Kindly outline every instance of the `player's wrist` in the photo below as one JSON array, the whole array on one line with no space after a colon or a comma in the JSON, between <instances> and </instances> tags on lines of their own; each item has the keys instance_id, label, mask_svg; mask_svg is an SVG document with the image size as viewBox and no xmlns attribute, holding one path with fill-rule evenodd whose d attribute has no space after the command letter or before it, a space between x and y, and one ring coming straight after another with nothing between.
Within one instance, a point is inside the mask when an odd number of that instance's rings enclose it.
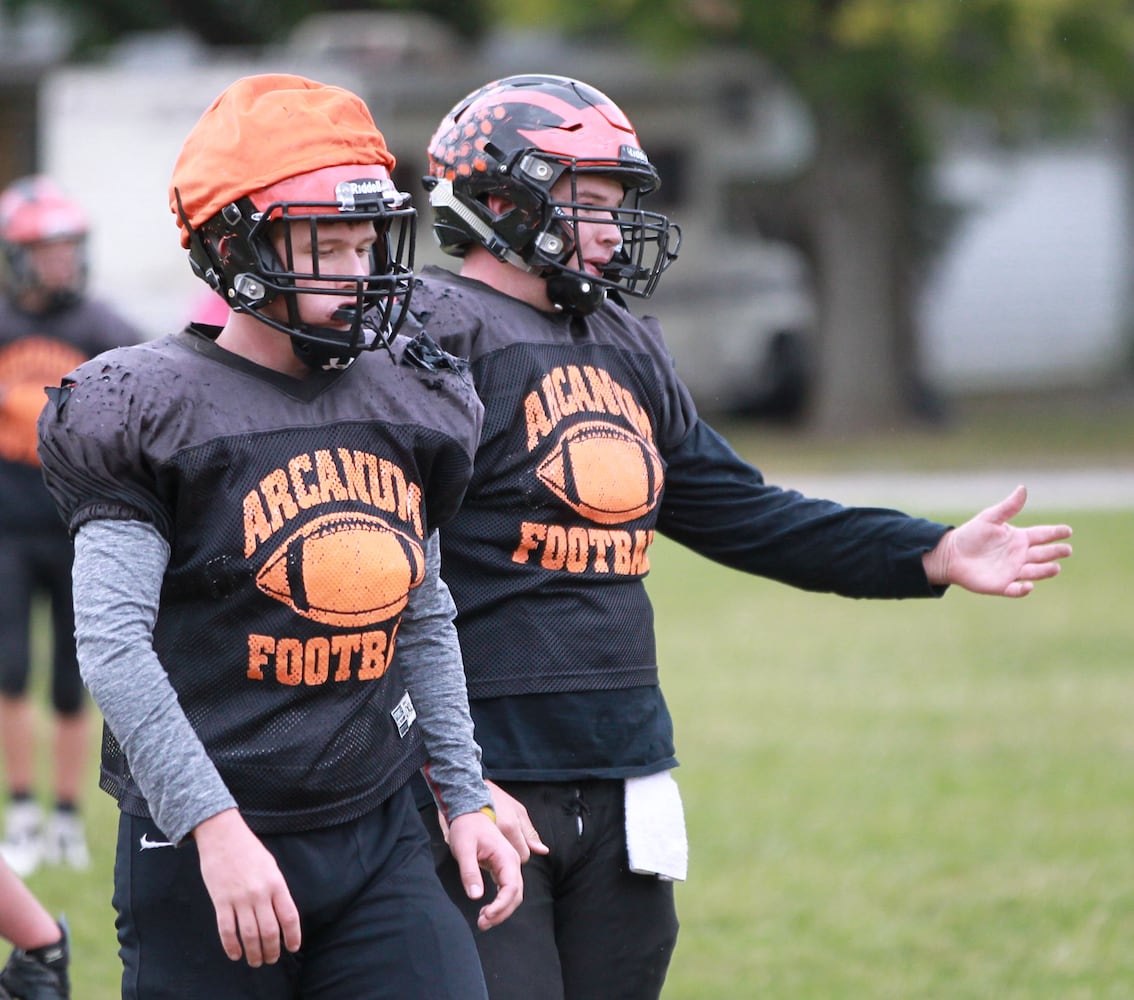
<instances>
[{"instance_id":1,"label":"player's wrist","mask_svg":"<svg viewBox=\"0 0 1134 1000\"><path fill-rule=\"evenodd\" d=\"M472 816L483 815L490 819L495 825L497 822L497 818L495 810L492 805L485 805L478 808L472 808L455 816L451 822L455 822L466 817Z\"/></svg>"}]
</instances>

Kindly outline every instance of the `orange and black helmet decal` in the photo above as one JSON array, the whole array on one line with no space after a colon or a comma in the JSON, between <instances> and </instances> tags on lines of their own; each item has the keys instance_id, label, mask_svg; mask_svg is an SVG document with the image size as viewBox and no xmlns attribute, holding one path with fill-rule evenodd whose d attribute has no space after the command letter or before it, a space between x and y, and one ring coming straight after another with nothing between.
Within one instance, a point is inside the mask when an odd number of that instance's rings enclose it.
<instances>
[{"instance_id":1,"label":"orange and black helmet decal","mask_svg":"<svg viewBox=\"0 0 1134 1000\"><path fill-rule=\"evenodd\" d=\"M642 150L635 130L623 112L599 90L577 81L549 75L513 76L487 84L460 101L440 124L429 145L430 175L450 181L486 173L521 150L537 150L550 158L573 164L576 169L601 170L617 175L627 184L645 193L658 185L657 175Z\"/></svg>"}]
</instances>

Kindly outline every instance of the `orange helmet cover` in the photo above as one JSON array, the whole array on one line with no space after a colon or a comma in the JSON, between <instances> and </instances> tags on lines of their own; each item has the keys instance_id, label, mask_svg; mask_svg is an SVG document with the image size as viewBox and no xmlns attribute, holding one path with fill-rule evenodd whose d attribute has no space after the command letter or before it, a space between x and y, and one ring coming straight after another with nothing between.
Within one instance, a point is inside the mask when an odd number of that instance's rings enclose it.
<instances>
[{"instance_id":1,"label":"orange helmet cover","mask_svg":"<svg viewBox=\"0 0 1134 1000\"><path fill-rule=\"evenodd\" d=\"M189 225L197 229L229 203L287 179L332 166L353 165L380 165L391 171L396 163L363 100L349 90L289 74L257 74L238 79L216 98L188 134L174 167L169 190L170 209L178 219L182 247L189 247L189 233L178 210L178 194Z\"/></svg>"}]
</instances>

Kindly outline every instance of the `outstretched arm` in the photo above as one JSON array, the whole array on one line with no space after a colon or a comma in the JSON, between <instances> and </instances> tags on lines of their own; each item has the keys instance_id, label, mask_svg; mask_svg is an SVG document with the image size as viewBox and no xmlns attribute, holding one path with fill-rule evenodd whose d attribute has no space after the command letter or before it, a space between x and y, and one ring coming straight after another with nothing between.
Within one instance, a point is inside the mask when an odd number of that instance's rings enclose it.
<instances>
[{"instance_id":1,"label":"outstretched arm","mask_svg":"<svg viewBox=\"0 0 1134 1000\"><path fill-rule=\"evenodd\" d=\"M1073 533L1068 525L1043 525L1021 528L1008 523L1024 508L1027 496L1026 487L1018 486L1008 497L943 535L937 545L922 557L927 579L934 585L954 584L975 593L1011 597L1024 597L1033 590L1036 581L1056 576L1062 570L1059 561L1071 555L1072 547L1064 541Z\"/></svg>"},{"instance_id":2,"label":"outstretched arm","mask_svg":"<svg viewBox=\"0 0 1134 1000\"><path fill-rule=\"evenodd\" d=\"M659 532L726 566L806 590L839 594L845 597L883 599L940 597L944 589L927 584L922 555L937 545L949 526L883 508L845 506L835 501L805 496L797 491L767 484L760 470L743 460L714 428L699 420L682 443L665 455L667 465L658 521Z\"/></svg>"}]
</instances>

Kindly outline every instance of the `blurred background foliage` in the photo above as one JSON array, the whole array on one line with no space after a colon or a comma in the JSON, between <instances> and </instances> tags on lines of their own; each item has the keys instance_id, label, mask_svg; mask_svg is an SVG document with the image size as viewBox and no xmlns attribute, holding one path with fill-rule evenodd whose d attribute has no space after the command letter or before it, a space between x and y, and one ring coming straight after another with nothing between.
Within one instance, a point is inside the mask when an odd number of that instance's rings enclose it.
<instances>
[{"instance_id":1,"label":"blurred background foliage","mask_svg":"<svg viewBox=\"0 0 1134 1000\"><path fill-rule=\"evenodd\" d=\"M497 16L539 25L554 22L569 32L593 38L610 32L676 58L698 45L738 45L760 53L775 65L808 102L818 133L817 154L808 174L796 188L795 210L815 272L820 306L815 401L810 413L814 427L830 431L884 426L902 415L932 416L917 374L916 293L948 222L926 179L935 158L933 121L944 104L986 112L1004 137L1072 127L1107 104L1128 105L1134 96L1134 10L1126 0L795 0L791 4L732 0L511 0L493 4ZM877 282L879 295L862 296L863 282Z\"/></svg>"}]
</instances>

